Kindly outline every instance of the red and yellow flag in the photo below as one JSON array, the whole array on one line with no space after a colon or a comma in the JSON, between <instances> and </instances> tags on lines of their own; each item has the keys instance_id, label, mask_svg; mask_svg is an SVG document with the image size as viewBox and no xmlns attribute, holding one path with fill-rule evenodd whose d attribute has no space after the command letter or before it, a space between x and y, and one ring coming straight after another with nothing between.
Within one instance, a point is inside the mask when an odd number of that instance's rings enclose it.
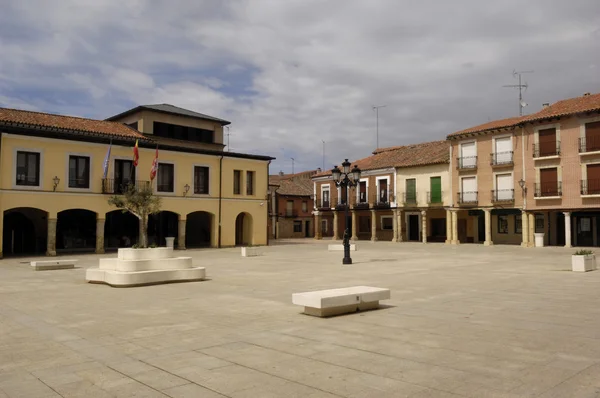
<instances>
[{"instance_id":1,"label":"red and yellow flag","mask_svg":"<svg viewBox=\"0 0 600 398\"><path fill-rule=\"evenodd\" d=\"M137 167L139 159L138 142L138 140L137 139L134 147L133 150L133 164L136 168Z\"/></svg>"},{"instance_id":2,"label":"red and yellow flag","mask_svg":"<svg viewBox=\"0 0 600 398\"><path fill-rule=\"evenodd\" d=\"M155 157L152 163L152 165L150 173L150 177L151 181L155 178L157 173L158 167L158 147L157 145Z\"/></svg>"}]
</instances>

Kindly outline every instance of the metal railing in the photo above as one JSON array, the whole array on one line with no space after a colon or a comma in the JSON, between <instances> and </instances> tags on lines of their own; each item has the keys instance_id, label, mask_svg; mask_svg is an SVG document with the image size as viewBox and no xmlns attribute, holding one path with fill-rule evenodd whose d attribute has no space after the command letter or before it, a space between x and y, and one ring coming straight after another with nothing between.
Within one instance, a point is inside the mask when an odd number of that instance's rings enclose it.
<instances>
[{"instance_id":1,"label":"metal railing","mask_svg":"<svg viewBox=\"0 0 600 398\"><path fill-rule=\"evenodd\" d=\"M477 167L477 156L468 156L466 157L458 157L457 160L457 169L461 170L464 169L476 169Z\"/></svg>"},{"instance_id":2,"label":"metal railing","mask_svg":"<svg viewBox=\"0 0 600 398\"><path fill-rule=\"evenodd\" d=\"M102 179L102 194L123 194L128 190L130 186L134 186L138 191L146 190L151 188L150 181L135 180L122 179L124 180L106 179Z\"/></svg>"},{"instance_id":3,"label":"metal railing","mask_svg":"<svg viewBox=\"0 0 600 398\"><path fill-rule=\"evenodd\" d=\"M427 203L430 204L442 204L443 202L443 193L442 191L432 192L428 191L427 194Z\"/></svg>"},{"instance_id":4,"label":"metal railing","mask_svg":"<svg viewBox=\"0 0 600 398\"><path fill-rule=\"evenodd\" d=\"M326 210L330 210L331 208L331 204L330 200L324 201L320 199L319 199L315 201L315 207L318 209Z\"/></svg>"},{"instance_id":5,"label":"metal railing","mask_svg":"<svg viewBox=\"0 0 600 398\"><path fill-rule=\"evenodd\" d=\"M513 163L513 151L505 151L503 152L498 152L490 154L490 163L492 166L507 165L512 165Z\"/></svg>"},{"instance_id":6,"label":"metal railing","mask_svg":"<svg viewBox=\"0 0 600 398\"><path fill-rule=\"evenodd\" d=\"M373 208L377 209L381 209L390 208L391 206L390 202L388 201L379 200L374 203L373 204Z\"/></svg>"},{"instance_id":7,"label":"metal railing","mask_svg":"<svg viewBox=\"0 0 600 398\"><path fill-rule=\"evenodd\" d=\"M469 192L461 192L457 193L458 197L458 203L461 204L474 204L478 203L478 191L471 191Z\"/></svg>"},{"instance_id":8,"label":"metal railing","mask_svg":"<svg viewBox=\"0 0 600 398\"><path fill-rule=\"evenodd\" d=\"M158 184L157 182L157 192L173 192L174 190L174 183L168 183Z\"/></svg>"},{"instance_id":9,"label":"metal railing","mask_svg":"<svg viewBox=\"0 0 600 398\"><path fill-rule=\"evenodd\" d=\"M359 203L354 203L353 208L356 209L369 209L370 205L368 202L357 202Z\"/></svg>"},{"instance_id":10,"label":"metal railing","mask_svg":"<svg viewBox=\"0 0 600 398\"><path fill-rule=\"evenodd\" d=\"M580 194L583 195L600 195L600 180L596 179L591 179L593 180L581 180L580 183Z\"/></svg>"},{"instance_id":11,"label":"metal railing","mask_svg":"<svg viewBox=\"0 0 600 398\"><path fill-rule=\"evenodd\" d=\"M287 208L284 214L284 217L297 217L298 215L298 211L296 210L289 210Z\"/></svg>"},{"instance_id":12,"label":"metal railing","mask_svg":"<svg viewBox=\"0 0 600 398\"><path fill-rule=\"evenodd\" d=\"M406 205L416 205L417 203L417 196L416 192L414 193L404 193L403 196L403 203Z\"/></svg>"},{"instance_id":13,"label":"metal railing","mask_svg":"<svg viewBox=\"0 0 600 398\"><path fill-rule=\"evenodd\" d=\"M582 138L579 138L579 153L593 152L600 151L600 137L590 137L588 138L584 137L580 137Z\"/></svg>"},{"instance_id":14,"label":"metal railing","mask_svg":"<svg viewBox=\"0 0 600 398\"><path fill-rule=\"evenodd\" d=\"M89 179L87 178L69 178L68 184L69 188L89 188Z\"/></svg>"},{"instance_id":15,"label":"metal railing","mask_svg":"<svg viewBox=\"0 0 600 398\"><path fill-rule=\"evenodd\" d=\"M533 144L533 157L535 158L553 156L560 156L561 152L561 145L559 140L555 142L543 143L537 143Z\"/></svg>"},{"instance_id":16,"label":"metal railing","mask_svg":"<svg viewBox=\"0 0 600 398\"><path fill-rule=\"evenodd\" d=\"M499 202L513 202L514 200L514 189L504 189L500 190L493 190L491 191L492 195L492 202L496 203Z\"/></svg>"},{"instance_id":17,"label":"metal railing","mask_svg":"<svg viewBox=\"0 0 600 398\"><path fill-rule=\"evenodd\" d=\"M554 182L538 183L535 184L535 188L534 197L551 197L562 196L562 181Z\"/></svg>"}]
</instances>

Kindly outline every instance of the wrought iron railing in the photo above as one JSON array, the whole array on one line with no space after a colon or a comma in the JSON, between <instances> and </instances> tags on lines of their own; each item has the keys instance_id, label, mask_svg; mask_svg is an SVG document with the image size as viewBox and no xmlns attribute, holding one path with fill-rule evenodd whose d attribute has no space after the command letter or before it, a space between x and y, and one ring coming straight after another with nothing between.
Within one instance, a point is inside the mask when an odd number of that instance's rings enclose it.
<instances>
[{"instance_id":1,"label":"wrought iron railing","mask_svg":"<svg viewBox=\"0 0 600 398\"><path fill-rule=\"evenodd\" d=\"M600 195L600 180L596 179L591 179L593 180L581 180L580 183L580 191L581 195Z\"/></svg>"},{"instance_id":2,"label":"wrought iron railing","mask_svg":"<svg viewBox=\"0 0 600 398\"><path fill-rule=\"evenodd\" d=\"M533 144L533 157L535 158L553 156L560 156L561 152L561 145L559 140L555 142L543 143L537 143Z\"/></svg>"},{"instance_id":3,"label":"wrought iron railing","mask_svg":"<svg viewBox=\"0 0 600 398\"><path fill-rule=\"evenodd\" d=\"M69 178L68 184L69 188L89 188L89 179L85 178Z\"/></svg>"},{"instance_id":4,"label":"wrought iron railing","mask_svg":"<svg viewBox=\"0 0 600 398\"><path fill-rule=\"evenodd\" d=\"M464 169L476 169L477 167L477 156L467 156L465 157L458 157L457 160L457 169L461 170Z\"/></svg>"},{"instance_id":5,"label":"wrought iron railing","mask_svg":"<svg viewBox=\"0 0 600 398\"><path fill-rule=\"evenodd\" d=\"M512 165L513 163L513 151L505 151L503 152L498 152L490 154L490 164L493 166L508 165Z\"/></svg>"},{"instance_id":6,"label":"wrought iron railing","mask_svg":"<svg viewBox=\"0 0 600 398\"><path fill-rule=\"evenodd\" d=\"M432 204L442 204L443 202L443 195L442 191L436 191L432 192L428 191L427 194L427 203L431 205Z\"/></svg>"},{"instance_id":7,"label":"wrought iron railing","mask_svg":"<svg viewBox=\"0 0 600 398\"><path fill-rule=\"evenodd\" d=\"M330 210L331 208L331 202L328 200L325 201L321 199L319 199L315 201L315 207L318 209L326 210Z\"/></svg>"},{"instance_id":8,"label":"wrought iron railing","mask_svg":"<svg viewBox=\"0 0 600 398\"><path fill-rule=\"evenodd\" d=\"M478 192L476 191L471 191L467 192L460 192L456 195L458 195L458 203L461 204L474 204L478 203Z\"/></svg>"},{"instance_id":9,"label":"wrought iron railing","mask_svg":"<svg viewBox=\"0 0 600 398\"><path fill-rule=\"evenodd\" d=\"M151 189L150 181L134 180L122 179L124 180L106 179L102 179L102 194L124 194L132 185L136 189L141 191L142 190Z\"/></svg>"},{"instance_id":10,"label":"wrought iron railing","mask_svg":"<svg viewBox=\"0 0 600 398\"><path fill-rule=\"evenodd\" d=\"M492 195L492 202L496 203L501 202L513 202L514 200L514 189L503 189L499 190L493 190L491 191Z\"/></svg>"},{"instance_id":11,"label":"wrought iron railing","mask_svg":"<svg viewBox=\"0 0 600 398\"><path fill-rule=\"evenodd\" d=\"M403 203L406 205L416 205L417 203L417 196L416 192L414 193L404 193L403 196Z\"/></svg>"},{"instance_id":12,"label":"wrought iron railing","mask_svg":"<svg viewBox=\"0 0 600 398\"><path fill-rule=\"evenodd\" d=\"M583 137L579 138L579 153L593 152L600 151L600 137Z\"/></svg>"},{"instance_id":13,"label":"wrought iron railing","mask_svg":"<svg viewBox=\"0 0 600 398\"><path fill-rule=\"evenodd\" d=\"M557 182L551 181L553 182L537 183L535 184L535 188L534 197L551 197L562 196L562 182L558 181Z\"/></svg>"}]
</instances>

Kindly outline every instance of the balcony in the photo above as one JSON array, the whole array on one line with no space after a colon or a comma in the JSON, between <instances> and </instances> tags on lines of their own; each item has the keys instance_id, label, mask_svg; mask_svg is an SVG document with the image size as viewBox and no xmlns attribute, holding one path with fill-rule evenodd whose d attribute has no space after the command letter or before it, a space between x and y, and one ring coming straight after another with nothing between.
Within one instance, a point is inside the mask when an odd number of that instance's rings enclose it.
<instances>
[{"instance_id":1,"label":"balcony","mask_svg":"<svg viewBox=\"0 0 600 398\"><path fill-rule=\"evenodd\" d=\"M490 165L494 167L512 166L514 161L513 160L513 151L506 151L504 152L498 152L490 154Z\"/></svg>"},{"instance_id":2,"label":"balcony","mask_svg":"<svg viewBox=\"0 0 600 398\"><path fill-rule=\"evenodd\" d=\"M285 214L284 212L283 217L290 218L294 218L298 217L298 211L296 210L292 210L286 209Z\"/></svg>"},{"instance_id":3,"label":"balcony","mask_svg":"<svg viewBox=\"0 0 600 398\"><path fill-rule=\"evenodd\" d=\"M336 210L344 210L348 207L346 203L344 202L340 203L338 203L335 207Z\"/></svg>"},{"instance_id":4,"label":"balcony","mask_svg":"<svg viewBox=\"0 0 600 398\"><path fill-rule=\"evenodd\" d=\"M368 202L358 202L353 205L353 208L358 210L363 209L369 209L370 206Z\"/></svg>"},{"instance_id":5,"label":"balcony","mask_svg":"<svg viewBox=\"0 0 600 398\"><path fill-rule=\"evenodd\" d=\"M427 202L430 206L433 205L442 205L443 203L443 194L441 191L431 192L427 191Z\"/></svg>"},{"instance_id":6,"label":"balcony","mask_svg":"<svg viewBox=\"0 0 600 398\"><path fill-rule=\"evenodd\" d=\"M135 189L139 191L150 189L151 187L150 181L148 181L134 180L136 181L128 180L102 179L102 194L121 194L125 193L130 186L135 186Z\"/></svg>"},{"instance_id":7,"label":"balcony","mask_svg":"<svg viewBox=\"0 0 600 398\"><path fill-rule=\"evenodd\" d=\"M554 198L562 196L562 182L559 181L557 182L535 183L535 187L534 198Z\"/></svg>"},{"instance_id":8,"label":"balcony","mask_svg":"<svg viewBox=\"0 0 600 398\"><path fill-rule=\"evenodd\" d=\"M492 195L492 203L509 203L514 202L514 189L504 189L500 190L493 190L491 191Z\"/></svg>"},{"instance_id":9,"label":"balcony","mask_svg":"<svg viewBox=\"0 0 600 398\"><path fill-rule=\"evenodd\" d=\"M456 195L458 195L458 204L463 205L477 205L478 201L478 192L476 191L473 191L469 192L460 192Z\"/></svg>"},{"instance_id":10,"label":"balcony","mask_svg":"<svg viewBox=\"0 0 600 398\"><path fill-rule=\"evenodd\" d=\"M560 140L555 142L545 143L537 143L533 144L533 157L535 158L556 157L561 155L561 149Z\"/></svg>"},{"instance_id":11,"label":"balcony","mask_svg":"<svg viewBox=\"0 0 600 398\"><path fill-rule=\"evenodd\" d=\"M590 180L581 180L580 183L580 193L582 196L589 195L600 195L600 180L594 179Z\"/></svg>"},{"instance_id":12,"label":"balcony","mask_svg":"<svg viewBox=\"0 0 600 398\"><path fill-rule=\"evenodd\" d=\"M403 202L405 206L408 205L416 205L417 203L417 197L416 193L404 193L403 196Z\"/></svg>"},{"instance_id":13,"label":"balcony","mask_svg":"<svg viewBox=\"0 0 600 398\"><path fill-rule=\"evenodd\" d=\"M373 204L373 208L376 209L388 209L392 206L391 205L389 201L378 201Z\"/></svg>"},{"instance_id":14,"label":"balcony","mask_svg":"<svg viewBox=\"0 0 600 398\"><path fill-rule=\"evenodd\" d=\"M331 210L331 202L328 200L324 200L326 201L319 199L315 200L315 207L319 210Z\"/></svg>"},{"instance_id":15,"label":"balcony","mask_svg":"<svg viewBox=\"0 0 600 398\"><path fill-rule=\"evenodd\" d=\"M458 157L457 160L457 169L460 170L476 170L477 168L477 156L469 156L465 157Z\"/></svg>"},{"instance_id":16,"label":"balcony","mask_svg":"<svg viewBox=\"0 0 600 398\"><path fill-rule=\"evenodd\" d=\"M583 137L579 138L579 153L581 154L597 152L600 152L600 137L593 137L585 138L587 137Z\"/></svg>"}]
</instances>

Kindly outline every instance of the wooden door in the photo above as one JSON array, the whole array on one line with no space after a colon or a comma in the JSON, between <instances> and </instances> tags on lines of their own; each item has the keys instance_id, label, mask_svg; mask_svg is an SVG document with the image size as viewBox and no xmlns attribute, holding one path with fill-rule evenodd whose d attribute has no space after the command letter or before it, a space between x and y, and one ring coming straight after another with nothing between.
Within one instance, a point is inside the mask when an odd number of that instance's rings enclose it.
<instances>
[{"instance_id":1,"label":"wooden door","mask_svg":"<svg viewBox=\"0 0 600 398\"><path fill-rule=\"evenodd\" d=\"M557 154L556 131L555 127L548 129L538 130L539 148L539 157L549 156L553 156Z\"/></svg>"},{"instance_id":2,"label":"wooden door","mask_svg":"<svg viewBox=\"0 0 600 398\"><path fill-rule=\"evenodd\" d=\"M548 168L544 169L540 169L540 196L558 196L558 183L557 168Z\"/></svg>"},{"instance_id":3,"label":"wooden door","mask_svg":"<svg viewBox=\"0 0 600 398\"><path fill-rule=\"evenodd\" d=\"M410 241L419 241L419 216L417 215L412 215L412 214L408 216L408 225L409 231L408 236Z\"/></svg>"},{"instance_id":4,"label":"wooden door","mask_svg":"<svg viewBox=\"0 0 600 398\"><path fill-rule=\"evenodd\" d=\"M585 148L584 152L596 151L600 151L600 122L595 122L591 123L585 123Z\"/></svg>"},{"instance_id":5,"label":"wooden door","mask_svg":"<svg viewBox=\"0 0 600 398\"><path fill-rule=\"evenodd\" d=\"M464 219L458 219L457 222L457 229L459 242L464 243L468 242L467 241L467 220L463 218Z\"/></svg>"},{"instance_id":6,"label":"wooden door","mask_svg":"<svg viewBox=\"0 0 600 398\"><path fill-rule=\"evenodd\" d=\"M588 164L587 167L587 192L584 192L584 194L595 195L600 193L600 164Z\"/></svg>"}]
</instances>

